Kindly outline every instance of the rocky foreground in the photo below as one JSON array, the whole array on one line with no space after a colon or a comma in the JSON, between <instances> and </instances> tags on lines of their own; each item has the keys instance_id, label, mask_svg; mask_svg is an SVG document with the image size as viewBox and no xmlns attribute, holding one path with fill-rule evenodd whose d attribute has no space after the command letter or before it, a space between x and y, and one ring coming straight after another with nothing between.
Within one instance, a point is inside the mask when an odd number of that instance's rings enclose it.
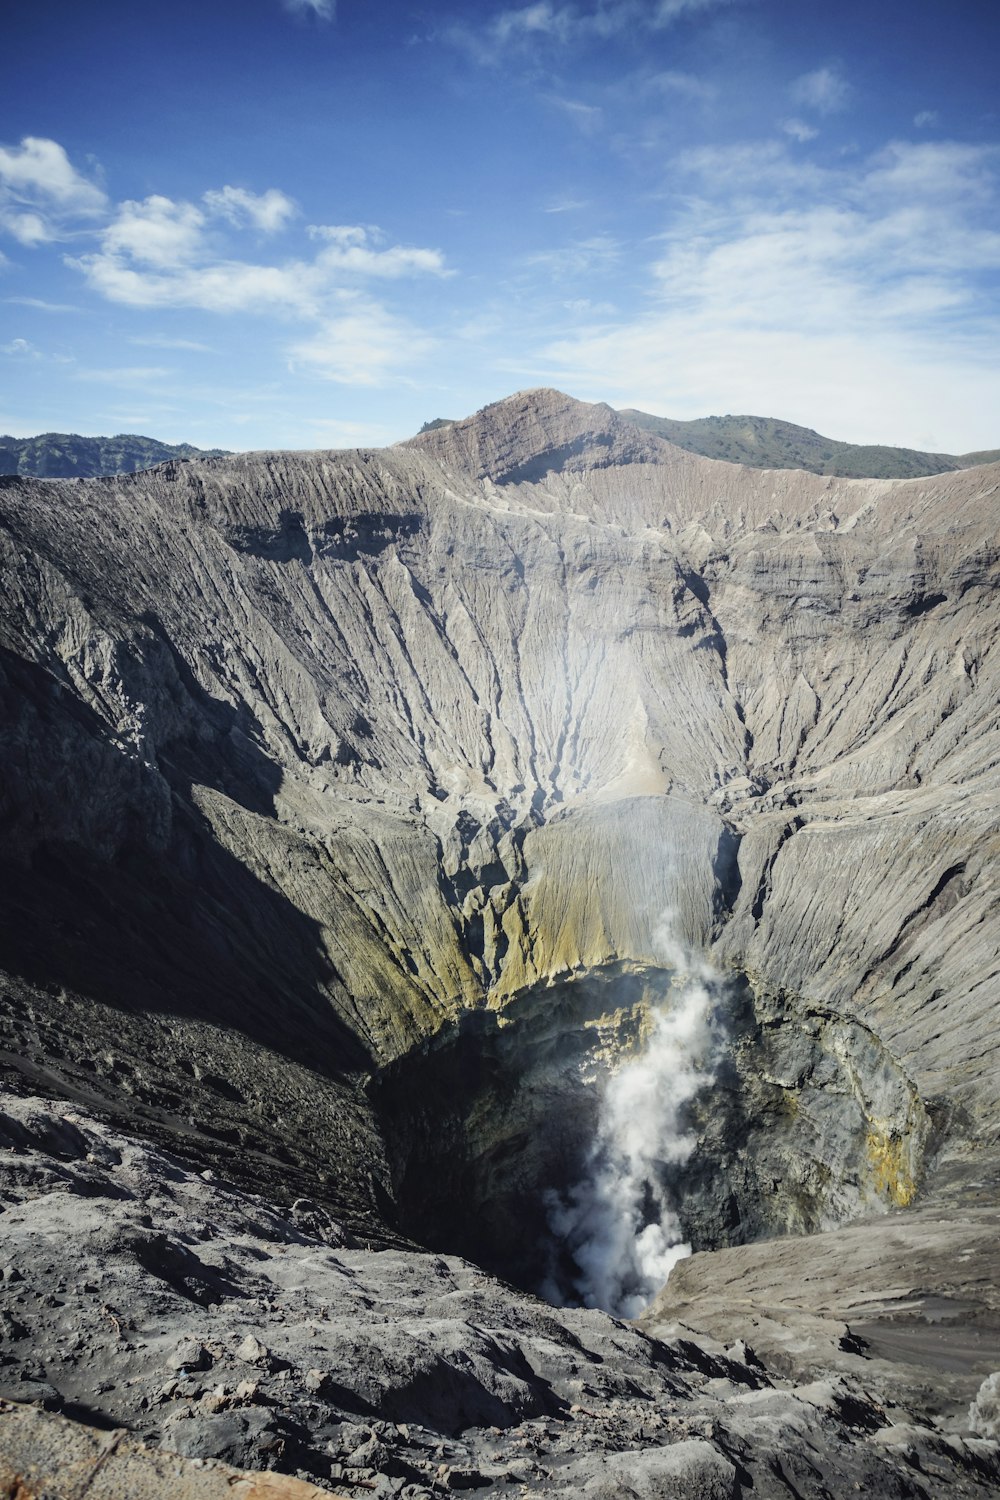
<instances>
[{"instance_id":1,"label":"rocky foreground","mask_svg":"<svg viewBox=\"0 0 1000 1500\"><path fill-rule=\"evenodd\" d=\"M285 1212L95 1121L36 1098L6 1099L0 1120L4 1189L0 1396L128 1434L134 1472L118 1496L138 1493L136 1441L188 1458L221 1460L241 1470L278 1470L337 1494L423 1499L457 1490L598 1497L840 1496L859 1491L875 1496L991 1495L1000 1483L997 1382L987 1383L970 1409L940 1422L886 1395L886 1367L843 1328L841 1369L805 1381L763 1364L749 1343L696 1336L679 1324L658 1338L595 1311L553 1309L453 1257L360 1248L316 1204L300 1201ZM0 1406L0 1472L58 1462L59 1437L22 1429L17 1408ZM186 1471L166 1471L147 1455L148 1465L180 1496ZM47 1494L64 1493L49 1474Z\"/></svg>"},{"instance_id":2,"label":"rocky foreground","mask_svg":"<svg viewBox=\"0 0 1000 1500\"><path fill-rule=\"evenodd\" d=\"M531 391L390 450L198 459L104 481L0 480L0 813L3 817L0 1060L5 1075L3 1396L32 1400L196 1458L275 1468L345 1492L490 1486L600 1494L925 1495L996 1490L995 1381L998 1333L1000 846L1000 466L893 482L745 469L684 453L605 408ZM553 1265L567 1302L575 1277L545 1204L581 1179L607 1084L678 1007L691 974L708 976L715 1051L654 1174L694 1249L634 1328L596 1312L550 1308L530 1295Z\"/></svg>"}]
</instances>

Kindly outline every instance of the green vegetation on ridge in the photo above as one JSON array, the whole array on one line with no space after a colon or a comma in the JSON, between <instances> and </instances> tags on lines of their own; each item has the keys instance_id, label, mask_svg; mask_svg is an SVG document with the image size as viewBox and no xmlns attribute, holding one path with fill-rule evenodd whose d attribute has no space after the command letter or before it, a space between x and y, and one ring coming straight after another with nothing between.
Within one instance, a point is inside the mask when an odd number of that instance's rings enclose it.
<instances>
[{"instance_id":1,"label":"green vegetation on ridge","mask_svg":"<svg viewBox=\"0 0 1000 1500\"><path fill-rule=\"evenodd\" d=\"M903 478L933 475L1000 460L1000 449L960 455L933 453L883 445L858 445L826 438L813 430L776 419L742 415L713 416L687 421L659 417L633 409L622 409L619 414L636 425L683 448L699 455L760 468L796 468L838 477Z\"/></svg>"}]
</instances>

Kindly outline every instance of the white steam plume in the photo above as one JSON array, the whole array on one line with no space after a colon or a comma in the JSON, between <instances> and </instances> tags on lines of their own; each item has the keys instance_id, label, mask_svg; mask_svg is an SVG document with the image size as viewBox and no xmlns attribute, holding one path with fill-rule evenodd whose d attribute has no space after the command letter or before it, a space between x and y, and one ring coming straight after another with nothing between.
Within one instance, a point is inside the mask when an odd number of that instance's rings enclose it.
<instances>
[{"instance_id":1,"label":"white steam plume","mask_svg":"<svg viewBox=\"0 0 1000 1500\"><path fill-rule=\"evenodd\" d=\"M571 1283L582 1304L623 1317L636 1317L665 1282L672 1267L690 1253L665 1180L665 1169L685 1162L696 1142L683 1126L685 1107L713 1078L722 1042L715 1015L720 979L701 961L693 960L670 936L666 920L656 938L670 966L687 977L655 1017L645 1053L626 1062L608 1080L601 1105L596 1136L588 1152L583 1178L566 1194L547 1194L548 1224L559 1246L568 1251L578 1270ZM566 1302L565 1290L554 1275L541 1291L549 1301Z\"/></svg>"}]
</instances>

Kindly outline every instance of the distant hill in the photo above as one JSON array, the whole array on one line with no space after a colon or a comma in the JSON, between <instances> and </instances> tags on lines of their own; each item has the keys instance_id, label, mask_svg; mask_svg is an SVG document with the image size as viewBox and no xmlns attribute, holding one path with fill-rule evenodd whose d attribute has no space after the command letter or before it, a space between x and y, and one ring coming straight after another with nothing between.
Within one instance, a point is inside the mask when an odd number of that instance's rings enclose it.
<instances>
[{"instance_id":1,"label":"distant hill","mask_svg":"<svg viewBox=\"0 0 1000 1500\"><path fill-rule=\"evenodd\" d=\"M713 458L760 468L788 469L795 468L838 477L906 478L931 475L971 467L1000 459L1000 449L960 455L933 453L882 445L857 445L823 437L816 431L777 419L743 415L712 416L684 422L626 408L619 413L629 421L689 451Z\"/></svg>"},{"instance_id":2,"label":"distant hill","mask_svg":"<svg viewBox=\"0 0 1000 1500\"><path fill-rule=\"evenodd\" d=\"M201 450L188 444L171 445L140 435L122 434L111 437L85 437L74 434L47 433L27 438L0 436L0 474L42 477L93 477L134 472L171 459L222 456L229 450Z\"/></svg>"}]
</instances>

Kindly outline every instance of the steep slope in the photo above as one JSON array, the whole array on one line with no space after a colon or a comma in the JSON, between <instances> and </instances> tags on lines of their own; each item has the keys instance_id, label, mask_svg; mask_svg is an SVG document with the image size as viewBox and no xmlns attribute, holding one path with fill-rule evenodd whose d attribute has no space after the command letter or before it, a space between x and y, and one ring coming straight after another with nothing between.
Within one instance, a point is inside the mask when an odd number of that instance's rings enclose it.
<instances>
[{"instance_id":1,"label":"steep slope","mask_svg":"<svg viewBox=\"0 0 1000 1500\"><path fill-rule=\"evenodd\" d=\"M686 421L660 417L631 408L620 412L627 420L689 451L708 457L764 468L798 468L817 473L843 477L907 478L932 475L1000 460L1000 449L959 455L933 453L884 445L858 445L824 437L813 430L777 419L752 416L713 416Z\"/></svg>"},{"instance_id":2,"label":"steep slope","mask_svg":"<svg viewBox=\"0 0 1000 1500\"><path fill-rule=\"evenodd\" d=\"M0 436L0 474L16 474L40 477L74 477L89 478L137 471L171 459L221 456L226 450L201 450L188 444L172 445L150 438L132 434L123 434L112 437L84 437L76 434L47 433L27 438Z\"/></svg>"}]
</instances>

